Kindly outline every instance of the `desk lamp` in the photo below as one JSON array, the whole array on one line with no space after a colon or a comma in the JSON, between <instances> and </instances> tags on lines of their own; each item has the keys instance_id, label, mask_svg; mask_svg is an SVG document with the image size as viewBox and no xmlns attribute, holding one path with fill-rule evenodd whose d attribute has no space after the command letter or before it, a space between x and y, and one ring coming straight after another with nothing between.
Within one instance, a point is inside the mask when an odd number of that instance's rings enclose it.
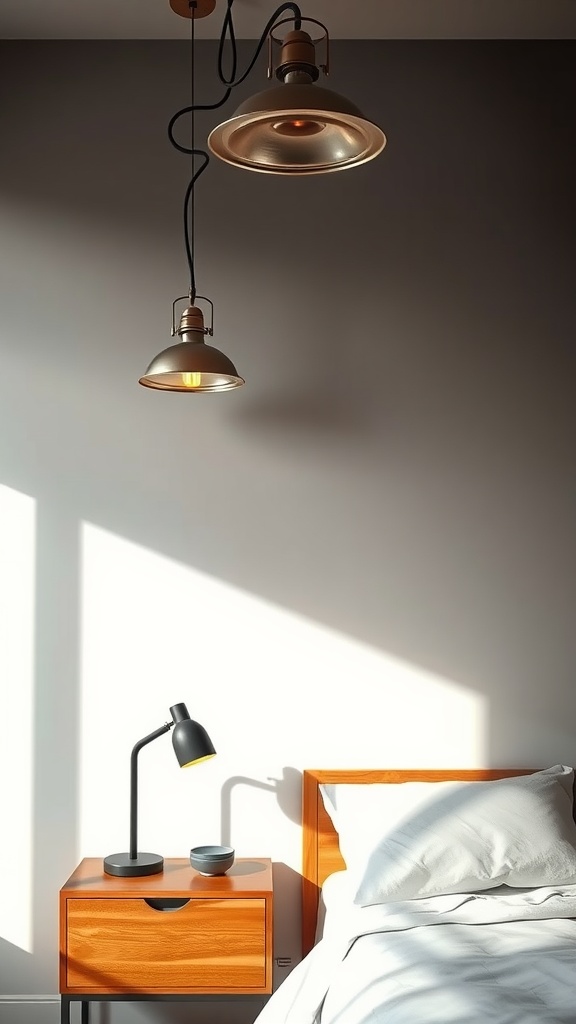
<instances>
[{"instance_id":1,"label":"desk lamp","mask_svg":"<svg viewBox=\"0 0 576 1024\"><path fill-rule=\"evenodd\" d=\"M143 747L174 727L172 742L180 766L184 767L201 762L215 755L216 751L205 729L197 722L191 719L184 702L170 707L172 720L138 741L133 748L131 756L130 779L130 851L107 856L104 860L104 871L109 874L119 876L142 876L158 873L163 870L163 857L156 854L137 851L138 777L138 754Z\"/></svg>"}]
</instances>

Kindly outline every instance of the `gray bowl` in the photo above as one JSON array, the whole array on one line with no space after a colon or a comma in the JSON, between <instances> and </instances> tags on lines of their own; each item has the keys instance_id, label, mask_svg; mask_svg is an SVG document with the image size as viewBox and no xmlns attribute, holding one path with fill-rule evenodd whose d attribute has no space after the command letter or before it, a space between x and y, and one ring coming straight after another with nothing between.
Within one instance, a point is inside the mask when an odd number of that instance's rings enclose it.
<instances>
[{"instance_id":1,"label":"gray bowl","mask_svg":"<svg viewBox=\"0 0 576 1024\"><path fill-rule=\"evenodd\" d=\"M235 850L231 847L211 845L213 846L201 846L190 849L190 862L192 867L197 871L203 875L211 876L224 874L230 868L234 862Z\"/></svg>"}]
</instances>

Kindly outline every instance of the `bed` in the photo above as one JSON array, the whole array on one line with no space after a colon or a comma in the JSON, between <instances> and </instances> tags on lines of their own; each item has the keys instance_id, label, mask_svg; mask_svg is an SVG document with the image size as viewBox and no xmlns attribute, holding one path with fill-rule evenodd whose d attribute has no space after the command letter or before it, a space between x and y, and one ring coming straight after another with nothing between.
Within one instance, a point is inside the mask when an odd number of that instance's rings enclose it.
<instances>
[{"instance_id":1,"label":"bed","mask_svg":"<svg viewBox=\"0 0 576 1024\"><path fill-rule=\"evenodd\" d=\"M548 769L413 771L305 770L303 776L302 960L268 1002L255 1024L576 1024L576 826L574 822L574 769L558 765Z\"/></svg>"}]
</instances>

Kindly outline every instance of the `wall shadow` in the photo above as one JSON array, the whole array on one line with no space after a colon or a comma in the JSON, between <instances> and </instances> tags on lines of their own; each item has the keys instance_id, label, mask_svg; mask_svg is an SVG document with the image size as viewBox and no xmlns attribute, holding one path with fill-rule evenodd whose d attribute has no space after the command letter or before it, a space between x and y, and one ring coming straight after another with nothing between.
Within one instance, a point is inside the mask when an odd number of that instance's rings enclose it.
<instances>
[{"instance_id":1,"label":"wall shadow","mask_svg":"<svg viewBox=\"0 0 576 1024\"><path fill-rule=\"evenodd\" d=\"M298 824L301 820L301 787L302 773L293 767L283 767L281 779L270 778L267 783L245 776L235 776L228 779L221 788L221 841L223 845L232 846L231 829L233 792L239 785L268 792L274 795L280 811L290 820Z\"/></svg>"}]
</instances>

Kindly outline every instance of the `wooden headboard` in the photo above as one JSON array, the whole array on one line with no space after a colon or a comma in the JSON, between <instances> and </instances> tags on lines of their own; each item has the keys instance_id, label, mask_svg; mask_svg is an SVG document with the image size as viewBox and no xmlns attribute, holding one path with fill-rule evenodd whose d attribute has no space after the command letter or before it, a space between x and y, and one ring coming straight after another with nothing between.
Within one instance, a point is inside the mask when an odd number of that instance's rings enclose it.
<instances>
[{"instance_id":1,"label":"wooden headboard","mask_svg":"<svg viewBox=\"0 0 576 1024\"><path fill-rule=\"evenodd\" d=\"M318 770L308 769L303 772L302 816L303 836L302 901L302 956L306 955L314 945L320 890L321 885L330 874L345 867L340 853L337 834L325 809L319 788L320 784L349 783L382 783L393 784L412 781L431 782L455 780L466 781L488 781L533 773L536 769L513 769L384 770L375 769L369 770Z\"/></svg>"}]
</instances>

